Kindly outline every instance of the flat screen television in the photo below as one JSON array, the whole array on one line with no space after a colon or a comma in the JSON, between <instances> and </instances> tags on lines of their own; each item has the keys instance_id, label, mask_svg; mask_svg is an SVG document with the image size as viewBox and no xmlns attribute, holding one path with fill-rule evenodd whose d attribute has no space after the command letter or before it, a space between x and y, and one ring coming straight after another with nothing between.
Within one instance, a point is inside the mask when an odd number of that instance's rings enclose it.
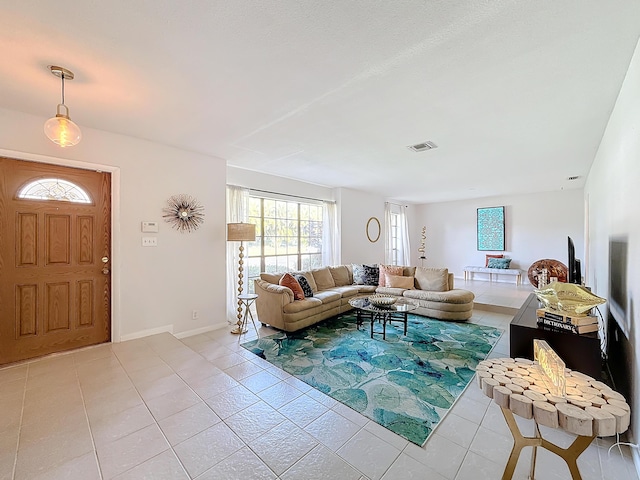
<instances>
[{"instance_id":1,"label":"flat screen television","mask_svg":"<svg viewBox=\"0 0 640 480\"><path fill-rule=\"evenodd\" d=\"M575 247L571 237L567 237L568 239L568 246L567 279L567 283L582 284L581 265L580 260L575 258Z\"/></svg>"}]
</instances>

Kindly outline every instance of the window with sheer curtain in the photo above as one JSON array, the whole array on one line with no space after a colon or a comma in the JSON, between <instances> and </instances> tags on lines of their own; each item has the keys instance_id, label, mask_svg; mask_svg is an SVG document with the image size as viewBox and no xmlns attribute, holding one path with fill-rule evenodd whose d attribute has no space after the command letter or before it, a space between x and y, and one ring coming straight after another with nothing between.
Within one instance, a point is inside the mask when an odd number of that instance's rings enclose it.
<instances>
[{"instance_id":1,"label":"window with sheer curtain","mask_svg":"<svg viewBox=\"0 0 640 480\"><path fill-rule=\"evenodd\" d=\"M405 206L387 203L385 205L385 263L393 265L411 265L408 226Z\"/></svg>"},{"instance_id":2,"label":"window with sheer curtain","mask_svg":"<svg viewBox=\"0 0 640 480\"><path fill-rule=\"evenodd\" d=\"M247 221L256 225L256 241L246 243L245 267L247 272L249 291L253 293L253 280L259 277L260 272L278 273L289 271L309 270L323 266L323 229L324 207L322 202L301 202L296 199L279 199L254 196L252 193L249 197Z\"/></svg>"}]
</instances>

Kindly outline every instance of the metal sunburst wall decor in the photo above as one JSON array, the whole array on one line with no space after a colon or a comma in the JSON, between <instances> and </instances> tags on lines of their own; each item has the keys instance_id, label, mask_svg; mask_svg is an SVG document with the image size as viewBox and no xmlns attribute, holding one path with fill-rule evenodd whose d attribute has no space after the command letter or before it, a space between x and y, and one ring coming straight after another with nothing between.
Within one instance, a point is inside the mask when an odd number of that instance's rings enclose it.
<instances>
[{"instance_id":1,"label":"metal sunburst wall decor","mask_svg":"<svg viewBox=\"0 0 640 480\"><path fill-rule=\"evenodd\" d=\"M183 194L171 196L167 201L168 206L163 209L165 221L169 223L176 229L182 233L189 233L196 230L200 225L204 223L204 208L196 199L189 195Z\"/></svg>"}]
</instances>

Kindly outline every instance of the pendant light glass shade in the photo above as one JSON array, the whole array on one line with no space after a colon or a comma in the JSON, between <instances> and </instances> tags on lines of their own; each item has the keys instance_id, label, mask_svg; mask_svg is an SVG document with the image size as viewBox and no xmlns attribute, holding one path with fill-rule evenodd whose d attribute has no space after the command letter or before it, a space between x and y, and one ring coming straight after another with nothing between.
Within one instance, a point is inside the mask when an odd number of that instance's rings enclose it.
<instances>
[{"instance_id":1,"label":"pendant light glass shade","mask_svg":"<svg viewBox=\"0 0 640 480\"><path fill-rule=\"evenodd\" d=\"M68 108L63 104L58 104L56 116L51 118L45 122L44 127L45 135L53 142L63 147L73 146L79 143L82 137L80 129L74 122L70 120L68 113ZM66 113L64 114L60 113L61 107L65 109Z\"/></svg>"},{"instance_id":2,"label":"pendant light glass shade","mask_svg":"<svg viewBox=\"0 0 640 480\"><path fill-rule=\"evenodd\" d=\"M61 79L62 95L62 102L57 105L57 109L56 116L51 118L45 122L44 127L45 135L53 142L62 147L74 146L79 143L82 137L80 129L69 117L69 110L64 101L64 87L65 79L73 81L74 73L60 66L49 66L51 73Z\"/></svg>"}]
</instances>

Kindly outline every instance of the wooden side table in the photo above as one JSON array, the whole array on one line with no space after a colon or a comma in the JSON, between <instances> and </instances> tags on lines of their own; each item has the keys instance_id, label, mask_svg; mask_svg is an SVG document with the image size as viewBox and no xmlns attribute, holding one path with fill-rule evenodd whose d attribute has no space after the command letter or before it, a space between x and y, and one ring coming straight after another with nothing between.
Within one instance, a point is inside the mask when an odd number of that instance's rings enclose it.
<instances>
[{"instance_id":1,"label":"wooden side table","mask_svg":"<svg viewBox=\"0 0 640 480\"><path fill-rule=\"evenodd\" d=\"M259 296L256 294L242 294L237 297L238 299L244 307L245 311L241 322L238 328L240 334L245 334L248 330L247 326L248 324L248 319L250 319L259 339L259 335L254 319L250 310L251 306Z\"/></svg>"},{"instance_id":2,"label":"wooden side table","mask_svg":"<svg viewBox=\"0 0 640 480\"><path fill-rule=\"evenodd\" d=\"M518 358L500 358L481 361L478 365L476 373L478 384L484 394L493 399L500 407L514 439L514 445L501 479L506 480L512 479L522 448L532 446L532 457L530 479L534 480L536 452L537 447L541 447L556 454L565 460L574 480L582 480L577 464L577 459L588 447L596 436L604 437L623 433L628 429L630 422L630 408L623 396L603 383L579 372L567 369L566 377L567 387L567 397L558 397L550 394L536 365L531 360ZM561 429L577 437L567 449L558 446L541 437L538 425ZM527 437L522 434L514 418L514 414L534 421L534 437Z\"/></svg>"}]
</instances>

